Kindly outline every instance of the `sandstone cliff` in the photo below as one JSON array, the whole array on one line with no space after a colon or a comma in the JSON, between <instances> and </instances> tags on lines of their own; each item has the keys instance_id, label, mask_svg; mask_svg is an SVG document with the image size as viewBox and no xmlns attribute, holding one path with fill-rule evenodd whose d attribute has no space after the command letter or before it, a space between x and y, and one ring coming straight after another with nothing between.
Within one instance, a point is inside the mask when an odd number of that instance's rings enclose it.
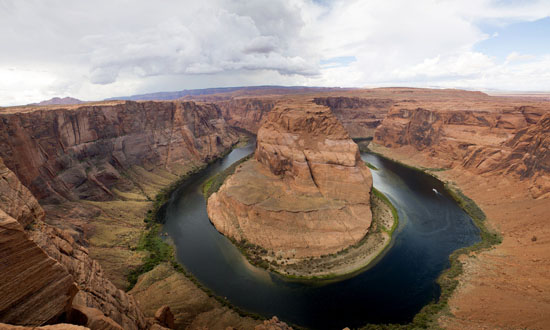
<instances>
[{"instance_id":1,"label":"sandstone cliff","mask_svg":"<svg viewBox=\"0 0 550 330\"><path fill-rule=\"evenodd\" d=\"M18 180L13 172L6 167L0 157L0 279L0 322L28 325L40 325L59 317L70 309L71 302L77 290L72 277L62 265L49 256L32 241L25 231L23 227L42 221L44 217L44 212L32 195Z\"/></svg>"},{"instance_id":2,"label":"sandstone cliff","mask_svg":"<svg viewBox=\"0 0 550 330\"><path fill-rule=\"evenodd\" d=\"M28 237L20 223L0 209L0 259L2 263L0 267L0 312L0 322L27 325L41 325L49 321L54 321L64 313L69 311L73 297L77 290L72 278L65 268L55 260L51 258Z\"/></svg>"},{"instance_id":3,"label":"sandstone cliff","mask_svg":"<svg viewBox=\"0 0 550 330\"><path fill-rule=\"evenodd\" d=\"M21 183L13 172L6 167L1 157L0 159L0 208L12 217L16 219L23 227L27 227L36 220L40 221L44 219L45 213L30 191L24 186Z\"/></svg>"},{"instance_id":4,"label":"sandstone cliff","mask_svg":"<svg viewBox=\"0 0 550 330\"><path fill-rule=\"evenodd\" d=\"M326 97L315 97L311 101L316 104L329 107L334 115L339 119L352 138L369 138L374 136L375 129L379 126L394 102L394 100L385 98L369 98L338 96L328 96ZM257 98L238 98L230 100L218 101L216 103L220 108L225 119L230 125L244 129L255 134L257 133L263 120L267 115L275 106L277 102L289 98L273 97L259 97ZM311 100L307 97L303 100Z\"/></svg>"},{"instance_id":5,"label":"sandstone cliff","mask_svg":"<svg viewBox=\"0 0 550 330\"><path fill-rule=\"evenodd\" d=\"M0 201L0 257L2 261L0 268L0 276L3 280L0 284L0 322L35 326L61 319L69 320L76 306L96 308L87 310L97 314L94 319L104 318L104 322L113 322L106 315L116 321L115 326L119 325L126 329L145 329L147 324L133 297L126 295L123 291L116 289L112 283L104 277L101 267L89 257L86 249L75 242L68 233L43 223L44 212L30 191L20 183L14 173L9 170L0 159L0 190L2 194ZM27 226L29 230L24 230L23 225Z\"/></svg>"},{"instance_id":6,"label":"sandstone cliff","mask_svg":"<svg viewBox=\"0 0 550 330\"><path fill-rule=\"evenodd\" d=\"M144 226L143 219L152 197L162 188L168 185L178 177L220 155L238 141L238 134L226 125L218 106L189 102L111 102L89 105L9 108L0 111L0 154L5 156L5 163L0 159L0 207L22 224L7 223L1 235L11 244L0 244L3 253L11 257L9 267L0 267L1 274L13 278L16 283L8 282L0 288L0 295L9 300L0 306L1 321L39 325L60 315L67 322L87 326L93 329L145 329L152 326L160 328L147 320L133 297L113 285L99 263L91 258L92 252L110 269L110 276L123 277L136 259L140 260L143 252L134 251ZM45 275L42 282L31 283L28 278L37 275L31 272L16 276L11 272L24 266L21 255L28 255L29 262L34 262L41 267L29 268ZM3 294L18 289L17 284L32 291L19 290L25 295L22 303L15 304L13 294ZM17 171L23 181L38 195L47 212L46 214L33 195L8 167ZM106 247L96 245L98 235L108 232ZM66 281L74 289L69 295L64 293ZM34 323L33 315L28 314L34 309L41 319ZM25 299L29 299L35 305L28 311L29 304ZM55 297L47 296L52 290L57 292ZM82 202L83 198L102 202ZM40 263L38 257L44 257L46 261ZM13 319L12 315L20 315L21 319ZM17 248L21 249L21 253L12 253ZM49 298L53 303L49 305L45 303ZM34 293L40 298L32 300Z\"/></svg>"},{"instance_id":7,"label":"sandstone cliff","mask_svg":"<svg viewBox=\"0 0 550 330\"><path fill-rule=\"evenodd\" d=\"M532 195L536 198L545 196L550 198L550 113L547 113L539 119L536 125L533 125L518 132L511 140L507 141L506 146L512 149L510 154L503 164L509 163L508 171L513 171L521 176L521 178L528 178L532 181L531 190Z\"/></svg>"},{"instance_id":8,"label":"sandstone cliff","mask_svg":"<svg viewBox=\"0 0 550 330\"><path fill-rule=\"evenodd\" d=\"M245 241L265 248L282 256L300 258L321 256L339 251L357 242L366 235L371 224L370 197L372 178L369 170L360 159L357 145L352 141L344 128L326 107L317 106L310 103L288 105L282 104L271 111L258 132L257 146L254 159L247 161L237 168L235 174L226 180L220 190L208 199L208 213L212 222L220 232L239 241Z\"/></svg>"},{"instance_id":9,"label":"sandstone cliff","mask_svg":"<svg viewBox=\"0 0 550 330\"><path fill-rule=\"evenodd\" d=\"M375 129L379 126L389 110L395 101L391 99L387 99L371 98L371 99L355 97L342 97L344 96L334 97L322 97L314 98L313 102L320 105L328 106L336 117L340 120L352 138L369 138L374 136Z\"/></svg>"},{"instance_id":10,"label":"sandstone cliff","mask_svg":"<svg viewBox=\"0 0 550 330\"><path fill-rule=\"evenodd\" d=\"M547 134L548 130L548 115L543 107L507 107L495 105L495 110L462 110L448 109L448 104L426 103L419 107L419 103L397 103L376 131L374 143L390 148L411 147L427 155L432 159L433 167L453 168L458 167L466 169L476 174L490 175L516 174L523 179L528 178L533 180L533 197L537 198L550 191L547 175L548 171L545 160L548 152Z\"/></svg>"},{"instance_id":11,"label":"sandstone cliff","mask_svg":"<svg viewBox=\"0 0 550 330\"><path fill-rule=\"evenodd\" d=\"M224 117L228 124L248 131L255 134L257 133L262 121L275 106L276 100L269 98L240 98L242 99L237 99L215 102L220 108Z\"/></svg>"},{"instance_id":12,"label":"sandstone cliff","mask_svg":"<svg viewBox=\"0 0 550 330\"><path fill-rule=\"evenodd\" d=\"M147 169L162 168L170 172L182 174L190 163L202 163L216 156L237 140L237 135L226 127L219 108L210 104L199 105L193 102L128 102L113 104L85 105L62 108L40 108L27 111L0 112L0 155L8 166L39 200L46 202L56 202L81 199L102 200L112 199L114 185L124 191L125 171L131 170L133 166L140 166Z\"/></svg>"}]
</instances>

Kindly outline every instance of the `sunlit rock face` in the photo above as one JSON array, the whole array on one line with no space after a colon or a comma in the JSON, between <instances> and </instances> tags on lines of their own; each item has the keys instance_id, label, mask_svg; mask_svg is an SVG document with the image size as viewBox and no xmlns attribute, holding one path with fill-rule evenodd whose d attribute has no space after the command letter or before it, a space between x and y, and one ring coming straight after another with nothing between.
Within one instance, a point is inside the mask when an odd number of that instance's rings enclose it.
<instances>
[{"instance_id":1,"label":"sunlit rock face","mask_svg":"<svg viewBox=\"0 0 550 330\"><path fill-rule=\"evenodd\" d=\"M254 158L240 165L232 176L228 178L218 192L212 195L208 202L208 213L212 222L220 232L239 241L243 240L258 245L283 256L314 257L336 252L358 242L368 232L372 218L370 207L370 194L372 186L372 177L370 171L361 160L357 146L350 138L346 130L328 108L309 103L299 104L279 104L268 115L258 132L257 146Z\"/></svg>"},{"instance_id":2,"label":"sunlit rock face","mask_svg":"<svg viewBox=\"0 0 550 330\"><path fill-rule=\"evenodd\" d=\"M138 165L149 171L161 169L177 175L183 174L193 165L201 165L216 157L238 140L238 135L225 122L218 107L211 104L199 104L192 102L137 102L120 102L63 106L43 109L33 108L23 111L12 111L0 113L0 155L5 163L42 203L50 203L81 199L94 200L109 200L113 198L112 188L118 188L125 183L127 172Z\"/></svg>"}]
</instances>

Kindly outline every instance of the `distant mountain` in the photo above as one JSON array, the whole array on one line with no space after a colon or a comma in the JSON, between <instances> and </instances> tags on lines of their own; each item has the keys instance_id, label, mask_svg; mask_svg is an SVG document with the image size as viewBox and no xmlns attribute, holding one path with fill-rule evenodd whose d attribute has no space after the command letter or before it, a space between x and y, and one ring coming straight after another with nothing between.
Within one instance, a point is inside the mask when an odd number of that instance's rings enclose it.
<instances>
[{"instance_id":1,"label":"distant mountain","mask_svg":"<svg viewBox=\"0 0 550 330\"><path fill-rule=\"evenodd\" d=\"M38 103L34 103L33 105L40 105L38 106L45 105L65 105L80 104L85 102L78 99L70 97L58 98L60 97L55 97L48 100L45 100Z\"/></svg>"},{"instance_id":2,"label":"distant mountain","mask_svg":"<svg viewBox=\"0 0 550 330\"><path fill-rule=\"evenodd\" d=\"M245 96L259 94L265 95L270 94L278 95L293 94L298 94L310 92L322 92L340 90L346 90L342 88L313 87L291 86L251 86L249 87L233 87L217 88L193 89L170 92L161 92L135 95L109 98L105 101L114 100L131 100L135 101L142 100L171 100L183 98L193 99L215 94L219 96L225 95L229 97L234 96Z\"/></svg>"}]
</instances>

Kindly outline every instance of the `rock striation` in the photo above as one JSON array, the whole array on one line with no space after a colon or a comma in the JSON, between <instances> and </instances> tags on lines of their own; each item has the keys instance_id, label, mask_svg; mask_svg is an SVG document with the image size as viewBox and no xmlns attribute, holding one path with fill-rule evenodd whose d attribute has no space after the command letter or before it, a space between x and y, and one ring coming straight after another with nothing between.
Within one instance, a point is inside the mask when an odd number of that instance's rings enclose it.
<instances>
[{"instance_id":1,"label":"rock striation","mask_svg":"<svg viewBox=\"0 0 550 330\"><path fill-rule=\"evenodd\" d=\"M36 326L54 322L61 318L71 321L70 315L75 313L76 305L94 313L88 317L98 324L110 324L126 329L147 329L146 321L134 298L119 290L105 277L99 264L89 257L87 249L76 242L68 232L52 227L43 222L44 212L32 194L3 163L0 159L0 233L0 278L4 279L0 283L0 322L22 325Z\"/></svg>"},{"instance_id":2,"label":"rock striation","mask_svg":"<svg viewBox=\"0 0 550 330\"><path fill-rule=\"evenodd\" d=\"M0 322L24 325L42 325L49 321L54 321L70 309L71 302L77 290L72 277L61 264L49 256L30 239L19 222L0 209L0 279Z\"/></svg>"},{"instance_id":3,"label":"rock striation","mask_svg":"<svg viewBox=\"0 0 550 330\"><path fill-rule=\"evenodd\" d=\"M45 216L44 210L42 208L29 190L24 186L21 183L14 173L6 167L2 159L0 157L0 208L12 217L16 219L23 227L27 227L36 220L43 220Z\"/></svg>"},{"instance_id":4,"label":"rock striation","mask_svg":"<svg viewBox=\"0 0 550 330\"><path fill-rule=\"evenodd\" d=\"M148 170L160 168L179 175L184 173L190 163L201 164L215 157L238 140L237 133L227 127L218 107L211 104L199 104L192 102L127 102L92 104L0 112L0 155L7 165L38 199L46 203L80 199L97 200L108 200L113 198L112 187L124 190L125 172L136 166L140 166Z\"/></svg>"},{"instance_id":5,"label":"rock striation","mask_svg":"<svg viewBox=\"0 0 550 330\"><path fill-rule=\"evenodd\" d=\"M14 276L13 272L26 264L20 258L10 259L9 267L0 267L3 276L13 277L20 286L36 289L44 300L34 302L34 308L43 315L34 326L61 314L64 321L97 329L136 329L161 328L160 324L152 324L147 320L135 299L115 286L92 255L98 256L101 251L94 243L97 228L105 229L97 225L99 215L115 224L105 230L133 224L112 220L119 217L124 210L120 205L128 203L138 208L130 217L135 214L135 222L142 226L149 199L170 182L226 152L239 138L238 132L227 126L217 105L188 102L122 102L118 101L69 106L20 107L0 109L0 153L5 159L0 158L0 208L18 221L19 231L11 230L1 235L17 242L5 246L9 255L18 246L42 255L68 278L70 286L76 289L71 294L67 304L62 306L56 302L66 297L62 287L52 280L43 290L39 288L41 282L31 283L25 278ZM17 286L10 282L0 292L9 301L0 307L0 313L21 315L32 322L26 311L16 307L11 296L3 293ZM43 262L37 270L45 273L50 272ZM20 324L27 324L7 317L0 320ZM51 313L42 312L40 304L52 309ZM56 297L49 297L48 290L57 290ZM131 249L126 235L124 248ZM40 202L47 211L47 215L33 194L40 198ZM102 207L113 212L103 214ZM52 299L52 305L47 304L48 297Z\"/></svg>"},{"instance_id":6,"label":"rock striation","mask_svg":"<svg viewBox=\"0 0 550 330\"><path fill-rule=\"evenodd\" d=\"M0 279L0 322L36 326L55 320L70 309L71 302L77 290L72 277L63 266L49 256L28 236L23 227L42 221L44 217L44 212L34 197L18 180L14 173L9 170L0 158Z\"/></svg>"},{"instance_id":7,"label":"rock striation","mask_svg":"<svg viewBox=\"0 0 550 330\"><path fill-rule=\"evenodd\" d=\"M318 97L313 99L313 102L320 105L328 106L336 117L340 120L352 138L372 138L376 128L380 125L395 101L391 99L383 98L371 98L371 99L356 97L331 96L327 97Z\"/></svg>"},{"instance_id":8,"label":"rock striation","mask_svg":"<svg viewBox=\"0 0 550 330\"><path fill-rule=\"evenodd\" d=\"M434 162L432 167L461 168L478 175L516 175L522 180L526 179L531 180L531 191L534 199L550 193L550 183L548 179L548 150L549 114L542 108L522 106L499 110L450 110L446 104L428 103L419 108L417 103L402 104L396 105L375 132L374 143L390 148L411 147L427 156Z\"/></svg>"},{"instance_id":9,"label":"rock striation","mask_svg":"<svg viewBox=\"0 0 550 330\"><path fill-rule=\"evenodd\" d=\"M337 252L360 241L368 232L372 219L370 207L370 194L372 186L371 173L360 158L357 145L352 141L344 128L328 108L307 103L299 104L279 104L267 117L258 132L255 156L238 167L233 175L227 179L218 192L213 194L208 201L208 214L213 224L221 233L238 241L243 241L260 246L281 256L301 258L316 257Z\"/></svg>"},{"instance_id":10,"label":"rock striation","mask_svg":"<svg viewBox=\"0 0 550 330\"><path fill-rule=\"evenodd\" d=\"M267 115L275 106L276 100L269 98L241 98L215 102L220 108L224 117L228 124L256 134L258 131L263 120Z\"/></svg>"},{"instance_id":11,"label":"rock striation","mask_svg":"<svg viewBox=\"0 0 550 330\"><path fill-rule=\"evenodd\" d=\"M512 149L504 164L511 164L508 170L513 171L518 174L523 178L529 178L532 184L530 190L534 198L545 197L550 197L550 113L547 113L538 120L537 124L533 125L518 132L513 138L506 142L506 146Z\"/></svg>"}]
</instances>

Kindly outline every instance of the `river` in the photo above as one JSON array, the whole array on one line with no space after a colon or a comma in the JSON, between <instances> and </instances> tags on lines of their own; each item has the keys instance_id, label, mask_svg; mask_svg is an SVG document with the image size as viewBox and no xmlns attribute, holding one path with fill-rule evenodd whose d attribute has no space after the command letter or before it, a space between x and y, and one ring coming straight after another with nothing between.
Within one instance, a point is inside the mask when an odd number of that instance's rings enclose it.
<instances>
[{"instance_id":1,"label":"river","mask_svg":"<svg viewBox=\"0 0 550 330\"><path fill-rule=\"evenodd\" d=\"M252 141L246 147L235 149L228 155L182 185L173 195L168 205L163 229L175 243L178 261L202 283L219 296L227 298L231 303L249 311L268 317L276 315L282 320L306 327L318 329L337 329L358 327L368 323L405 323L410 321L423 306L439 297L440 289L435 281L442 270L449 266L448 256L456 249L470 245L480 240L478 230L470 218L445 191L442 183L435 178L371 154L361 154L362 159L376 166L379 170L371 170L375 187L386 195L398 210L400 222L389 247L374 265L354 276L337 281L308 283L288 281L267 271L251 266L232 243L217 231L209 221L206 211L206 203L201 192L202 182L253 151L254 146Z\"/></svg>"}]
</instances>

